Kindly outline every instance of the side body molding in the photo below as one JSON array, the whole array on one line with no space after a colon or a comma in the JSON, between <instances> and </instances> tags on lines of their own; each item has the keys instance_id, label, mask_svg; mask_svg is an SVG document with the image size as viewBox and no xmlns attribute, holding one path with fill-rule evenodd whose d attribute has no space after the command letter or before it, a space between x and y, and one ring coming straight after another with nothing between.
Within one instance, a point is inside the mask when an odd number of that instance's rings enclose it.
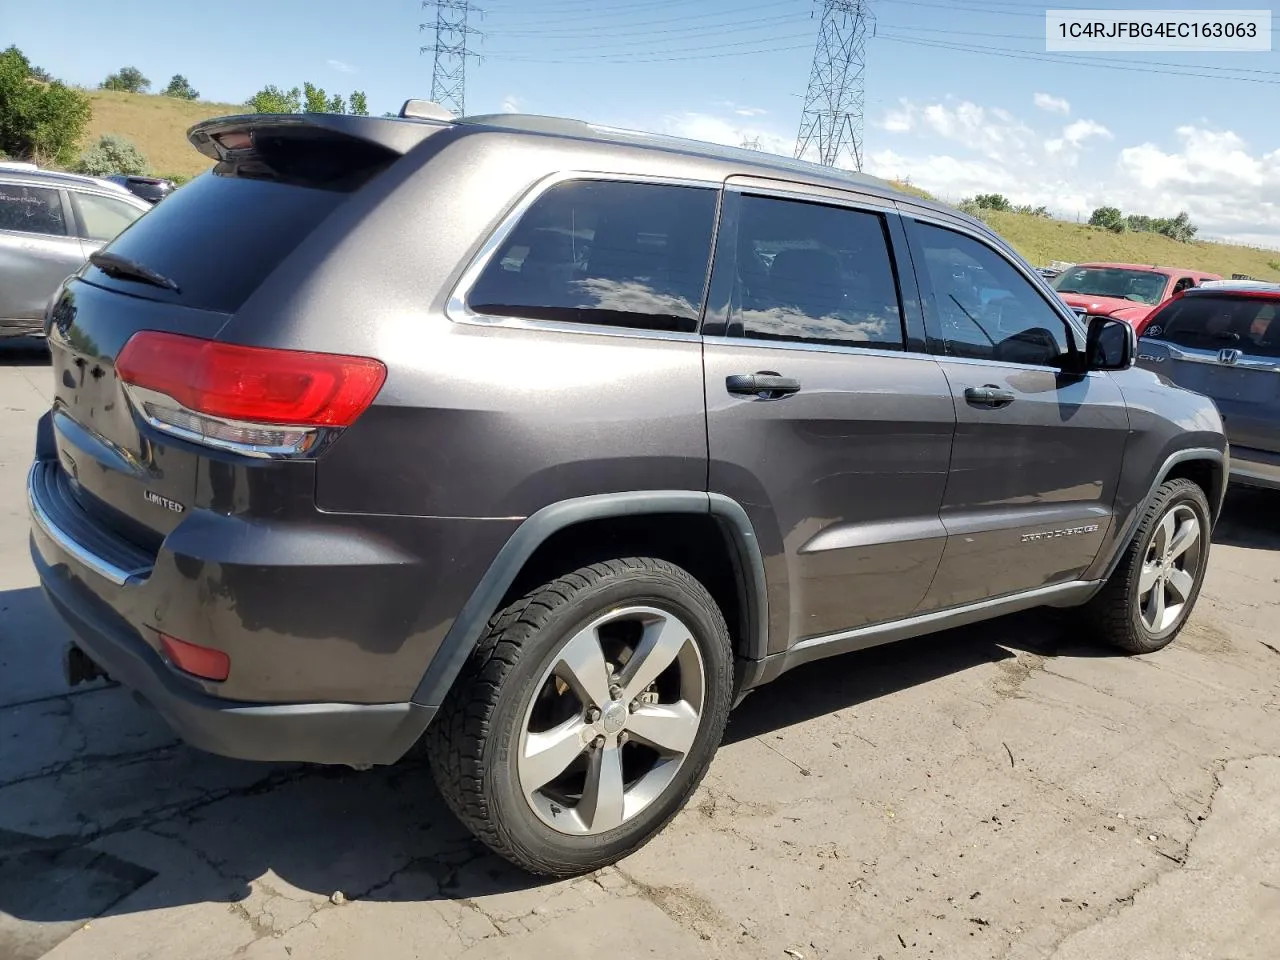
<instances>
[{"instance_id":1,"label":"side body molding","mask_svg":"<svg viewBox=\"0 0 1280 960\"><path fill-rule=\"evenodd\" d=\"M442 702L499 603L537 548L556 532L586 521L657 514L711 514L728 535L736 556L739 579L748 611L747 648L749 660L763 660L768 646L768 608L763 557L747 514L739 504L727 497L706 492L673 490L621 492L576 498L548 505L527 518L508 540L456 618L412 697L415 703L437 707Z\"/></svg>"}]
</instances>

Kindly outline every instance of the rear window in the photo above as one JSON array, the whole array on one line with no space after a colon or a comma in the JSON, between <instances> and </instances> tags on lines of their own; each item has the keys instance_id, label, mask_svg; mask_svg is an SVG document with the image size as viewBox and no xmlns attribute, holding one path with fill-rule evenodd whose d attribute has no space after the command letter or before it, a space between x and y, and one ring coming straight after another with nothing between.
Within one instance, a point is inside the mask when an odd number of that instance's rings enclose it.
<instances>
[{"instance_id":1,"label":"rear window","mask_svg":"<svg viewBox=\"0 0 1280 960\"><path fill-rule=\"evenodd\" d=\"M306 187L276 181L230 176L212 170L170 195L117 237L109 246L110 252L138 262L177 282L181 293L172 294L158 287L112 278L92 266L85 276L95 284L137 296L173 300L186 306L226 313L234 312L278 265L349 195L343 192Z\"/></svg>"},{"instance_id":2,"label":"rear window","mask_svg":"<svg viewBox=\"0 0 1280 960\"><path fill-rule=\"evenodd\" d=\"M1237 349L1246 354L1268 357L1280 357L1280 323L1276 319L1278 301L1269 299L1219 296L1189 296L1170 304L1152 319L1143 335L1189 348L1208 350Z\"/></svg>"}]
</instances>

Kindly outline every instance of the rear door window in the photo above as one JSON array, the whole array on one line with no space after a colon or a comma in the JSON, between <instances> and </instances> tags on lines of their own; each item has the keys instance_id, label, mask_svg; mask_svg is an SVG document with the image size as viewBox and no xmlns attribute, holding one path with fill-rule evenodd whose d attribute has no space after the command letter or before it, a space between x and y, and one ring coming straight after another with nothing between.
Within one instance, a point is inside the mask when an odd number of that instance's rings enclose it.
<instances>
[{"instance_id":1,"label":"rear door window","mask_svg":"<svg viewBox=\"0 0 1280 960\"><path fill-rule=\"evenodd\" d=\"M1145 336L1193 349L1208 350L1237 349L1246 354L1268 357L1280 357L1280 321L1276 321L1277 301L1258 298L1207 296L1188 296L1169 305L1154 318L1144 332Z\"/></svg>"},{"instance_id":2,"label":"rear door window","mask_svg":"<svg viewBox=\"0 0 1280 960\"><path fill-rule=\"evenodd\" d=\"M106 243L110 241L146 212L131 204L114 198L72 191L72 201L78 212L87 239Z\"/></svg>"},{"instance_id":3,"label":"rear door window","mask_svg":"<svg viewBox=\"0 0 1280 960\"><path fill-rule=\"evenodd\" d=\"M59 189L0 182L0 229L40 235L66 236L68 232L64 207Z\"/></svg>"},{"instance_id":4,"label":"rear door window","mask_svg":"<svg viewBox=\"0 0 1280 960\"><path fill-rule=\"evenodd\" d=\"M718 192L712 188L617 181L576 180L557 184L538 197L492 257L467 295L468 309L481 315L689 333L697 330L704 296Z\"/></svg>"}]
</instances>

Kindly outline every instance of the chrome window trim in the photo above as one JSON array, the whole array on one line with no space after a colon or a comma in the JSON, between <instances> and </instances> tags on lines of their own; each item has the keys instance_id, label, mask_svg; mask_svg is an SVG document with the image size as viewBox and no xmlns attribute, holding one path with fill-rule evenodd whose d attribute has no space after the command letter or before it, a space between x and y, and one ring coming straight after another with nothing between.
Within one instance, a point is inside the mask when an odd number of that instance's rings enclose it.
<instances>
[{"instance_id":1,"label":"chrome window trim","mask_svg":"<svg viewBox=\"0 0 1280 960\"><path fill-rule=\"evenodd\" d=\"M1042 297L1051 310L1060 316L1074 337L1079 338L1073 345L1079 350L1083 350L1087 340L1087 331L1078 321L1078 317L1037 271L1022 266L1018 257L1009 257L1010 250L1001 249L1003 241L993 244L991 236L962 222L931 214L923 209L913 208L901 211L902 216L965 235L986 247L1004 260L1028 281ZM1025 364L1004 364L1002 365L1030 366Z\"/></svg>"},{"instance_id":2,"label":"chrome window trim","mask_svg":"<svg viewBox=\"0 0 1280 960\"><path fill-rule=\"evenodd\" d=\"M723 184L725 190L736 194L804 202L858 210L881 215L898 215L899 211L890 199L868 194L841 193L833 188L822 188L831 190L832 194L816 193L816 185L796 183L789 187L784 185L788 181L779 181L779 186L759 186L749 183L735 182L732 177Z\"/></svg>"},{"instance_id":3,"label":"chrome window trim","mask_svg":"<svg viewBox=\"0 0 1280 960\"><path fill-rule=\"evenodd\" d=\"M630 173L577 170L564 170L549 175L533 183L484 242L456 282L446 302L444 313L451 322L475 326L598 335L627 338L695 342L702 338L698 332L664 331L539 319L490 315L473 311L467 304L467 297L490 262L534 204L553 187L571 181L615 182L704 188L719 193L724 189L721 181ZM708 253L708 271L713 258L715 241L714 222L712 240ZM699 304L694 326L699 328L705 304Z\"/></svg>"},{"instance_id":4,"label":"chrome window trim","mask_svg":"<svg viewBox=\"0 0 1280 960\"><path fill-rule=\"evenodd\" d=\"M1206 364L1225 369L1244 369L1265 372L1273 372L1280 373L1280 358L1266 359L1253 356L1242 350L1242 356L1233 363L1224 363L1219 360L1220 350L1204 350L1187 347L1155 337L1144 337L1140 339L1162 346L1167 352L1170 359Z\"/></svg>"},{"instance_id":5,"label":"chrome window trim","mask_svg":"<svg viewBox=\"0 0 1280 960\"><path fill-rule=\"evenodd\" d=\"M43 468L43 462L37 461L29 470L27 481L27 497L30 514L37 527L59 547L83 565L117 586L123 586L148 574L152 568L148 566L130 570L122 568L90 551L58 526L38 501L35 493L34 478L37 470Z\"/></svg>"},{"instance_id":6,"label":"chrome window trim","mask_svg":"<svg viewBox=\"0 0 1280 960\"><path fill-rule=\"evenodd\" d=\"M939 359L935 355L924 352L871 347L854 347L846 345L819 341L797 341L769 340L738 336L715 335L702 337L707 345L747 347L794 351L830 353L857 356L872 356L935 361Z\"/></svg>"}]
</instances>

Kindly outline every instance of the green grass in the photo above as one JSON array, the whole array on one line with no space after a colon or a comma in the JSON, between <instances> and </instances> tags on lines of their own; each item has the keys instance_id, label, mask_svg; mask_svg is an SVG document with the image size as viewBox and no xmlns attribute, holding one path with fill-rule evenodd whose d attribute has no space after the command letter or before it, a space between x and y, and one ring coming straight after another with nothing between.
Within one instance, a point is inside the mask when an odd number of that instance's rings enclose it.
<instances>
[{"instance_id":1,"label":"green grass","mask_svg":"<svg viewBox=\"0 0 1280 960\"><path fill-rule=\"evenodd\" d=\"M1280 252L1234 245L1204 242L1180 243L1158 235L1130 232L1115 234L1075 223L1023 215L988 211L984 219L1032 264L1044 265L1053 260L1080 262L1092 260L1130 262L1204 270L1228 277L1235 272L1264 279L1280 280ZM185 101L161 96L102 91L90 91L93 112L87 142L105 133L121 134L134 142L145 155L153 174L194 176L209 168L211 162L187 143L186 130L194 123L212 117L243 112L243 105ZM926 199L934 199L929 193L910 184L896 181L898 189ZM1114 199L1123 208L1123 197Z\"/></svg>"},{"instance_id":2,"label":"green grass","mask_svg":"<svg viewBox=\"0 0 1280 960\"><path fill-rule=\"evenodd\" d=\"M245 106L201 101L186 101L170 97L97 90L89 92L92 115L85 141L92 144L101 134L118 134L132 141L147 158L150 173L162 175L177 174L191 177L208 169L213 163L190 145L186 138L186 130L196 122L213 117L245 112Z\"/></svg>"}]
</instances>

